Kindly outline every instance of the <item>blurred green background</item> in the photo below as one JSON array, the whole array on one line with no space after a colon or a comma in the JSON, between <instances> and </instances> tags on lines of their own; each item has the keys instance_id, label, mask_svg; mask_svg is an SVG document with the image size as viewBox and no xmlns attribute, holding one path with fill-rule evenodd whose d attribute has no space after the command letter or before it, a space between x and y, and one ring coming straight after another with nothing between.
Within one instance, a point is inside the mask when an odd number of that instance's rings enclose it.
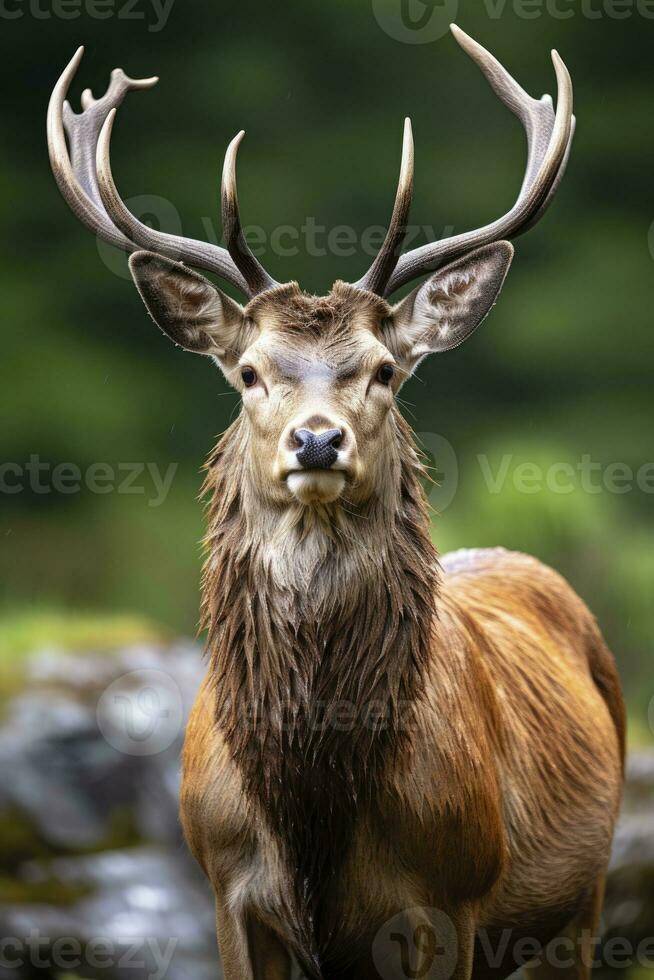
<instances>
[{"instance_id":1,"label":"blurred green background","mask_svg":"<svg viewBox=\"0 0 654 980\"><path fill-rule=\"evenodd\" d=\"M175 349L149 321L118 253L108 254L67 210L50 174L45 141L45 113L50 90L79 43L87 49L71 98L76 109L84 86L101 95L116 64L136 78L159 73L162 82L151 92L130 94L120 112L113 138L114 174L124 198L151 194L166 200L145 207L189 236L219 235L218 188L224 146L241 127L249 134L240 154L239 187L243 219L271 234L282 225L352 226L357 234L388 219L397 177L403 116L412 115L416 140L415 224L459 231L491 219L509 207L523 178L523 132L443 27L451 18L495 53L533 96L556 91L549 49L557 47L573 74L578 128L571 164L554 206L541 224L518 242L516 259L498 308L465 348L425 362L402 396L415 431L446 438L454 452L435 459L451 501L435 519L434 538L440 549L501 544L534 553L564 573L595 611L621 666L638 738L648 738L647 707L651 694L652 526L652 468L648 488L639 487L634 474L653 459L652 408L654 267L648 240L652 219L652 118L654 13L643 4L477 2L403 5L397 0L267 2L175 2L166 24L146 0L130 10L117 0L111 17L71 0L55 14L51 4L6 0L0 34L3 112L0 176L4 255L0 269L3 314L0 461L25 465L33 453L50 468L67 461L84 471L96 462L178 465L169 495L156 507L147 477L137 481L146 493L0 493L0 647L5 666L40 638L63 643L151 629L191 635L196 628L203 514L198 499L203 459L238 410L238 399L212 364ZM334 278L356 279L371 261L358 246L346 255L309 255L301 236L294 256L267 245L262 260L278 280L296 278L308 291L327 291ZM570 493L519 491L514 482L519 463L579 465L589 455L598 492L589 492L577 475ZM635 472L617 494L601 486L606 466L622 462ZM498 493L489 492L479 454L494 475L505 465L507 475ZM426 41L425 21L439 36ZM445 445L427 434L425 447Z\"/></svg>"}]
</instances>

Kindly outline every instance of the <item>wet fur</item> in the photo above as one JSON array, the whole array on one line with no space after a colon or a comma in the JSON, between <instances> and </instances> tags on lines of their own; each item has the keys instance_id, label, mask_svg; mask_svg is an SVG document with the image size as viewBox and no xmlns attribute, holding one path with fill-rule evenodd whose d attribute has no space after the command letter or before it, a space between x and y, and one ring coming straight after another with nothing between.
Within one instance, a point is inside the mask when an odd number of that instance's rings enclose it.
<instances>
[{"instance_id":1,"label":"wet fur","mask_svg":"<svg viewBox=\"0 0 654 980\"><path fill-rule=\"evenodd\" d=\"M260 496L250 468L247 422L242 415L217 446L208 464L209 526L203 593L203 621L208 634L209 670L187 729L181 816L190 847L211 880L217 895L221 952L233 976L245 975L243 947L272 949L257 977L287 977L284 948L293 951L309 976L326 980L375 977L370 947L383 922L404 909L433 906L472 926L478 975L505 975L514 968L510 958L493 972L482 963L478 938L485 929L492 938L506 928L546 941L587 905L604 875L620 796L624 747L624 712L615 666L590 613L561 577L532 558L499 550L448 555L440 566L431 542L419 460L407 424L393 406L383 432L384 491L363 502L350 499L317 508L275 503ZM348 327L331 301L324 317L309 309L316 333L336 320L339 334ZM370 724L370 705L388 709L376 723Z\"/></svg>"},{"instance_id":2,"label":"wet fur","mask_svg":"<svg viewBox=\"0 0 654 980\"><path fill-rule=\"evenodd\" d=\"M217 723L243 780L245 796L270 827L293 878L292 886L298 944L320 960L329 948L337 923L331 920L329 897L344 862L360 809L371 807L388 761L400 751L422 690L432 642L438 565L429 540L422 492L417 480L418 462L414 453L399 472L401 505L388 513L379 500L346 515L340 504L317 514L298 505L296 513L269 513L266 530L260 513L255 527L249 526L241 488L231 465L242 437L238 422L223 440L209 464L211 558L205 575L203 608L215 688ZM392 423L406 440L405 422L395 413ZM274 553L276 546L284 551L283 561Z\"/></svg>"}]
</instances>

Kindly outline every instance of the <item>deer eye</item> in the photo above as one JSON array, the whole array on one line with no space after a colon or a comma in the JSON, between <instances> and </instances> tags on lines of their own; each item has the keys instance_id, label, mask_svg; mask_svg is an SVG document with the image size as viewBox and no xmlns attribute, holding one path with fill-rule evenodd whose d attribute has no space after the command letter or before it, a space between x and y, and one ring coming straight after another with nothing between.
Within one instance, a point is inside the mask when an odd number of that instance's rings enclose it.
<instances>
[{"instance_id":1,"label":"deer eye","mask_svg":"<svg viewBox=\"0 0 654 980\"><path fill-rule=\"evenodd\" d=\"M258 381L258 377L254 369L248 366L242 368L241 372L241 376L242 380L246 387L251 387Z\"/></svg>"},{"instance_id":2,"label":"deer eye","mask_svg":"<svg viewBox=\"0 0 654 980\"><path fill-rule=\"evenodd\" d=\"M388 385L393 378L395 373L395 368L393 364L389 363L385 363L378 369L376 377L379 382L384 385Z\"/></svg>"}]
</instances>

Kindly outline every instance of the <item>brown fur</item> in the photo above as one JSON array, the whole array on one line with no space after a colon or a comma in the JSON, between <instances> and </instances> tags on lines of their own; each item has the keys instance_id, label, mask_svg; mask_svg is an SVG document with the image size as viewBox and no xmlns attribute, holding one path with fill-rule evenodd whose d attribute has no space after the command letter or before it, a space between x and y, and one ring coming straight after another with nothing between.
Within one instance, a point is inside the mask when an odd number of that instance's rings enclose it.
<instances>
[{"instance_id":1,"label":"brown fur","mask_svg":"<svg viewBox=\"0 0 654 980\"><path fill-rule=\"evenodd\" d=\"M362 478L335 501L306 507L281 495L261 476L272 435L269 411L260 424L256 400L225 434L209 461L206 489L210 497L203 608L210 660L208 675L189 722L184 757L182 817L187 839L216 890L218 932L226 980L287 980L291 950L309 976L329 980L377 977L372 948L383 922L410 909L439 908L454 922L459 944L457 976L502 976L515 967L511 952L493 969L483 949L506 929L546 942L573 921L594 927L591 896L600 894L620 795L625 720L615 667L588 609L557 574L533 559L499 550L448 555L440 567L431 542L418 458L408 427L392 402L359 403L357 373L385 331L387 313L365 295L357 308L350 288L315 303L292 287L256 301L245 311L259 329L257 345L241 356L289 388L275 415L276 440L294 411L319 421L336 407L360 443L373 438L375 451L361 466ZM294 350L310 374L317 357L342 384L331 385L318 413L309 396L300 398L291 380Z\"/></svg>"},{"instance_id":2,"label":"brown fur","mask_svg":"<svg viewBox=\"0 0 654 980\"><path fill-rule=\"evenodd\" d=\"M370 807L389 757L401 750L414 706L421 694L432 641L437 568L427 531L425 507L417 478L417 459L413 453L406 461L401 474L402 516L385 510L377 499L346 517L337 511L327 514L319 533L331 539L331 546L309 572L301 593L275 581L248 527L232 462L242 436L239 422L224 437L209 464L211 558L204 583L204 624L208 631L212 678L216 681L217 721L244 782L246 798L268 824L293 871L299 945L322 961L335 925L326 910L333 881L340 870L359 809ZM361 560L344 584L338 547L360 532L359 521L385 536L385 545L367 569ZM316 531L303 526L303 517L293 531L298 538ZM397 412L393 422L408 441L405 424ZM325 590L324 579L334 584Z\"/></svg>"}]
</instances>

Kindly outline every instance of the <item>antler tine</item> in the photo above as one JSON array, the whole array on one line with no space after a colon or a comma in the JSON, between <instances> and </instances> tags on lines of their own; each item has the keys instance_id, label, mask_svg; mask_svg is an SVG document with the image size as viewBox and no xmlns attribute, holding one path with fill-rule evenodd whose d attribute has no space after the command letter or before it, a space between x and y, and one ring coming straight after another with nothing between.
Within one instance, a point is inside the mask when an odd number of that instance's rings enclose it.
<instances>
[{"instance_id":1,"label":"antler tine","mask_svg":"<svg viewBox=\"0 0 654 980\"><path fill-rule=\"evenodd\" d=\"M383 292L398 261L401 247L406 235L406 228L412 200L413 190L414 148L411 121L407 116L405 120L400 172L392 216L383 244L370 269L355 285L363 289L378 293Z\"/></svg>"},{"instance_id":2,"label":"antler tine","mask_svg":"<svg viewBox=\"0 0 654 980\"><path fill-rule=\"evenodd\" d=\"M81 61L84 49L80 47L62 73L53 90L48 107L47 122L48 147L52 169L62 195L78 218L98 237L128 252L134 252L138 247L148 248L217 274L250 297L252 290L226 250L219 246L157 231L138 221L127 209L116 190L111 171L109 151L111 132L117 110L128 91L151 88L158 81L156 77L138 80L129 78L121 69L114 69L106 94L96 101L89 88L83 91L81 99L83 110L80 114L74 113L65 98Z\"/></svg>"},{"instance_id":3,"label":"antler tine","mask_svg":"<svg viewBox=\"0 0 654 980\"><path fill-rule=\"evenodd\" d=\"M540 100L531 98L494 56L454 24L450 29L460 45L476 62L500 99L521 121L526 131L528 143L528 159L520 196L524 195L536 178L550 144L556 119L551 97L545 94ZM572 113L572 87L569 74L557 52L553 51L552 55L556 73L559 99L569 97L570 103L565 119L570 118L570 132L564 156L547 198L548 204L559 184L568 162L576 121ZM534 219L546 210L544 205L541 211L535 213ZM561 78L565 91L561 92Z\"/></svg>"},{"instance_id":4,"label":"antler tine","mask_svg":"<svg viewBox=\"0 0 654 980\"><path fill-rule=\"evenodd\" d=\"M538 222L546 211L556 193L567 168L571 152L573 140L576 128L576 118L572 114L568 143L564 154L563 159L552 185L542 204L529 220L524 223L516 233L515 237L526 232Z\"/></svg>"},{"instance_id":5,"label":"antler tine","mask_svg":"<svg viewBox=\"0 0 654 980\"><path fill-rule=\"evenodd\" d=\"M96 165L98 185L102 202L113 222L128 238L138 246L156 251L175 259L183 259L193 265L214 272L234 285L247 295L251 295L252 291L225 249L206 243L158 231L142 223L129 211L119 194L113 178L110 157L111 137L117 109L111 109L104 123L97 142Z\"/></svg>"},{"instance_id":6,"label":"antler tine","mask_svg":"<svg viewBox=\"0 0 654 980\"><path fill-rule=\"evenodd\" d=\"M103 210L98 196L94 197L95 184L89 180L88 170L84 166L85 157L82 148L82 128L86 137L93 137L94 124L88 125L88 117L75 115L66 101L67 93L83 55L84 48L80 47L62 73L54 88L49 102L47 116L47 132L49 156L54 177L63 196L75 214L87 228L110 243L127 250L132 248L131 243L112 224ZM70 136L73 163L69 155L66 133Z\"/></svg>"},{"instance_id":7,"label":"antler tine","mask_svg":"<svg viewBox=\"0 0 654 980\"><path fill-rule=\"evenodd\" d=\"M110 82L105 95L98 100L94 99L89 89L85 90L82 97L83 112L79 115L73 112L68 101L64 105L64 124L70 144L72 168L83 190L90 199L102 210L102 203L99 193L95 168L95 150L100 132L108 114L116 111L129 91L152 88L158 81L157 77L139 80L130 78L120 69L114 69L111 74Z\"/></svg>"},{"instance_id":8,"label":"antler tine","mask_svg":"<svg viewBox=\"0 0 654 980\"><path fill-rule=\"evenodd\" d=\"M383 291L383 295L389 295L401 286L427 272L437 269L445 262L482 245L504 238L514 238L537 222L550 204L562 177L569 157L575 122L572 112L572 84L568 71L555 50L552 55L557 81L558 98L555 114L549 95L537 100L530 97L497 60L480 45L453 24L452 32L460 45L478 65L500 99L521 120L527 136L528 154L524 180L516 202L504 216L481 228L417 248L401 256Z\"/></svg>"},{"instance_id":9,"label":"antler tine","mask_svg":"<svg viewBox=\"0 0 654 980\"><path fill-rule=\"evenodd\" d=\"M230 143L225 154L221 188L221 198L223 231L228 251L233 261L244 277L251 292L255 294L279 285L266 271L251 251L245 239L240 219L236 178L236 163L238 148L245 134L242 129Z\"/></svg>"}]
</instances>

